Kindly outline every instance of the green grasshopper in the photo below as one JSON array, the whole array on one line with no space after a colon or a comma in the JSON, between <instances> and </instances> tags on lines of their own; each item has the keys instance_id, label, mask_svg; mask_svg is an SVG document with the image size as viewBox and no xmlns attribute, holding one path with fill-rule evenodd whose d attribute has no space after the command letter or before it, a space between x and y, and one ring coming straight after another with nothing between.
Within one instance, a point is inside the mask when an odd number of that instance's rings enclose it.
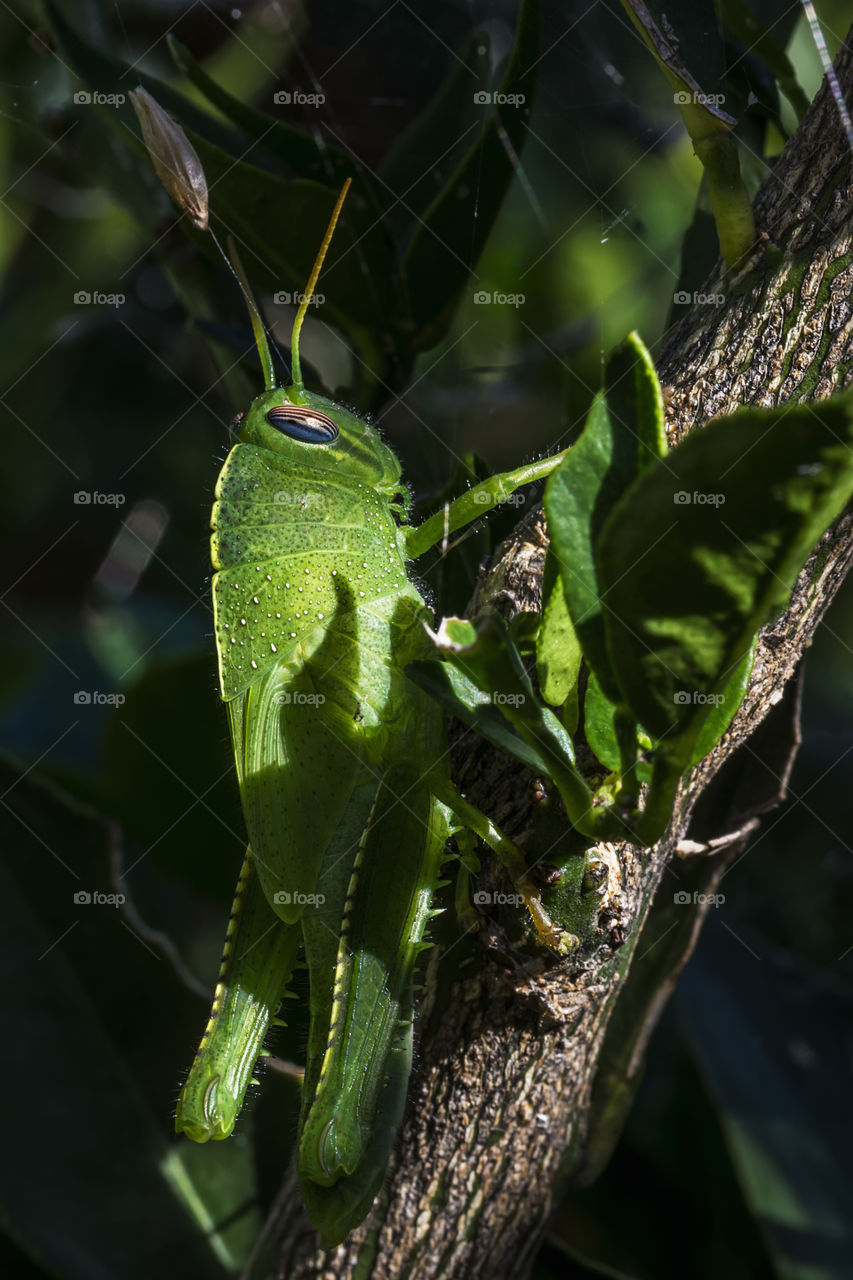
<instances>
[{"instance_id":1,"label":"green grasshopper","mask_svg":"<svg viewBox=\"0 0 853 1280\"><path fill-rule=\"evenodd\" d=\"M475 866L472 837L485 841L506 867L543 943L564 954L577 943L546 914L520 849L453 788L443 710L405 674L408 663L430 657L432 613L408 575L408 564L520 487L550 475L565 455L555 455L478 484L418 528L409 524L411 497L402 482L400 462L375 429L331 400L304 389L299 360L300 331L349 183L338 199L292 328L292 385L277 388L264 328L238 260L235 265L248 306L267 386L236 423L234 441L218 480L212 515L213 602L221 695L227 707L249 846L240 876L210 1019L177 1106L176 1129L199 1142L229 1135L300 952L309 970L310 1029L298 1139L298 1166L307 1209L330 1247L364 1218L379 1187L404 1104L411 1059L414 969L424 941L448 839L457 834L463 858L460 874Z\"/></svg>"}]
</instances>

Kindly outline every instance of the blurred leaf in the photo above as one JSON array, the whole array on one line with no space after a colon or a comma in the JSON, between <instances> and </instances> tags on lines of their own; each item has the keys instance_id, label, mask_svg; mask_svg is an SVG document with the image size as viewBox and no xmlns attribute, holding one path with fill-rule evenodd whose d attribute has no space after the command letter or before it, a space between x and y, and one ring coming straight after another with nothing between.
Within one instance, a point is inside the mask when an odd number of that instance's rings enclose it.
<instances>
[{"instance_id":1,"label":"blurred leaf","mask_svg":"<svg viewBox=\"0 0 853 1280\"><path fill-rule=\"evenodd\" d=\"M483 90L489 82L490 60L490 39L488 33L474 31L461 58L455 60L450 74L413 122L399 137L380 165L380 173L383 180L404 205L410 227L413 223L412 211L420 217L432 201L441 176L440 164L448 168L459 145L470 140L473 129L482 129L484 108L475 99L477 89Z\"/></svg>"},{"instance_id":2,"label":"blurred leaf","mask_svg":"<svg viewBox=\"0 0 853 1280\"><path fill-rule=\"evenodd\" d=\"M170 87L134 68L133 77L182 125L203 166L210 193L211 220L218 228L223 226L237 239L247 274L257 288L290 295L304 288L338 192L307 179L288 180L245 160L246 146L233 134ZM339 325L361 352L363 361L377 372L384 367L382 335L393 326L394 316L405 312L405 303L397 283L396 255L383 227L365 201L356 199L344 212L322 279L324 317ZM96 92L126 95L128 69L83 41L64 20L53 0L47 0L47 9L66 58L83 81ZM131 106L121 102L104 116L125 143L139 149L138 128ZM184 229L206 254L215 253L207 233L191 229L184 219Z\"/></svg>"},{"instance_id":3,"label":"blurred leaf","mask_svg":"<svg viewBox=\"0 0 853 1280\"><path fill-rule=\"evenodd\" d=\"M94 1275L216 1277L232 1254L225 1238L212 1230L207 1240L200 1218L175 1191L169 1171L168 1111L158 1117L141 1091L133 1045L149 1008L170 1032L175 1011L189 999L166 962L133 927L136 920L96 896L118 893L109 830L93 811L66 802L61 793L2 763L2 843L10 858L0 869L0 905L8 980L3 985L3 1025L16 1028L2 1057L3 1082L17 1100L3 1127L6 1152L0 1186L3 1219L17 1241L64 1278L88 1280ZM218 1196L218 1219L245 1202L245 1186L231 1183L226 1197ZM155 1053L162 1058L163 1042L150 1024L146 1029Z\"/></svg>"},{"instance_id":4,"label":"blurred leaf","mask_svg":"<svg viewBox=\"0 0 853 1280\"><path fill-rule=\"evenodd\" d=\"M762 938L734 939L729 931L713 930L706 934L676 993L676 1004L700 1071L718 1108L719 1117L745 1196L765 1236L780 1280L838 1280L849 1275L853 1244L849 1206L853 1198L853 1177L848 1130L841 1118L849 1114L849 1068L837 1049L848 1033L852 1010L849 996L806 968L795 956L776 953Z\"/></svg>"},{"instance_id":5,"label":"blurred leaf","mask_svg":"<svg viewBox=\"0 0 853 1280\"><path fill-rule=\"evenodd\" d=\"M619 1270L596 1261L571 1248L555 1236L549 1236L543 1243L536 1257L531 1275L531 1280L635 1280L627 1272Z\"/></svg>"},{"instance_id":6,"label":"blurred leaf","mask_svg":"<svg viewBox=\"0 0 853 1280\"><path fill-rule=\"evenodd\" d=\"M404 269L416 331L413 341L418 351L433 347L463 289L477 280L474 268L490 234L524 148L534 83L531 71L539 62L539 21L538 0L521 0L512 52L496 95L511 99L520 94L521 103L502 101L482 109L489 111L482 132L452 176L419 221L404 260Z\"/></svg>"},{"instance_id":7,"label":"blurred leaf","mask_svg":"<svg viewBox=\"0 0 853 1280\"><path fill-rule=\"evenodd\" d=\"M693 143L694 151L704 167L722 255L729 266L737 263L755 242L756 232L750 199L741 177L738 148L730 131L737 119L721 106L734 107L725 74L725 48L712 0L680 0L664 9L658 0L623 0L623 4L675 93L674 98Z\"/></svg>"},{"instance_id":8,"label":"blurred leaf","mask_svg":"<svg viewBox=\"0 0 853 1280\"><path fill-rule=\"evenodd\" d=\"M785 51L784 41L790 36L790 24L785 23L780 30L775 22L770 30L743 0L717 0L719 12L725 24L739 39L746 50L765 64L793 106L798 118L802 118L809 106L809 101L798 81L795 70Z\"/></svg>"},{"instance_id":9,"label":"blurred leaf","mask_svg":"<svg viewBox=\"0 0 853 1280\"><path fill-rule=\"evenodd\" d=\"M102 109L103 119L110 121L117 118L125 128L135 133L135 116L130 103L123 101L134 84L129 82L128 67L80 37L65 16L66 3L61 4L56 0L44 0L44 8L63 55L71 69L92 92L121 95L117 105ZM178 119L184 127L190 128L236 158L246 149L241 138L165 83L140 71L135 65L132 77L145 87L163 108Z\"/></svg>"},{"instance_id":10,"label":"blurred leaf","mask_svg":"<svg viewBox=\"0 0 853 1280\"><path fill-rule=\"evenodd\" d=\"M225 118L261 146L296 175L326 185L335 195L347 178L356 174L356 183L363 195L369 192L375 205L381 209L380 189L370 174L355 157L342 151L326 140L321 147L315 138L240 101L213 80L185 46L169 33L167 41L175 65Z\"/></svg>"},{"instance_id":11,"label":"blurred leaf","mask_svg":"<svg viewBox=\"0 0 853 1280\"><path fill-rule=\"evenodd\" d=\"M121 817L127 839L142 848L145 856L198 892L219 902L229 904L245 849L245 832L236 783L225 710L217 694L215 656L212 652L151 666L126 693L126 701L109 720L105 757L105 794L111 809Z\"/></svg>"}]
</instances>

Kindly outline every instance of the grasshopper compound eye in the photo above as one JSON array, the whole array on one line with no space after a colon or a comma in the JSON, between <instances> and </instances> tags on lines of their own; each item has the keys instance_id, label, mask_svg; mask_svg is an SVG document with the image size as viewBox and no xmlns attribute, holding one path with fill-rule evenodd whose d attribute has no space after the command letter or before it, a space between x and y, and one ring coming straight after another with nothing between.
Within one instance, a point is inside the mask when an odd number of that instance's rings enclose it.
<instances>
[{"instance_id":1,"label":"grasshopper compound eye","mask_svg":"<svg viewBox=\"0 0 853 1280\"><path fill-rule=\"evenodd\" d=\"M309 444L331 444L339 436L339 430L332 418L322 412L288 404L282 404L271 409L266 416L270 424L292 439Z\"/></svg>"}]
</instances>

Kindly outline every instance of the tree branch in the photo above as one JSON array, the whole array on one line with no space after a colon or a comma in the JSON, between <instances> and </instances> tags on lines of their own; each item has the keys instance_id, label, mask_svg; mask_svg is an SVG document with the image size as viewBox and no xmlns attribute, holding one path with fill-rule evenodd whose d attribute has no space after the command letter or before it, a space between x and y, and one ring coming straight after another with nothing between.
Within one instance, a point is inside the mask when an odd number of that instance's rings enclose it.
<instances>
[{"instance_id":1,"label":"tree branch","mask_svg":"<svg viewBox=\"0 0 853 1280\"><path fill-rule=\"evenodd\" d=\"M827 533L801 575L786 614L762 632L747 698L722 742L691 774L678 799L667 834L652 851L619 845L599 846L612 871L595 944L567 962L515 946L487 951L469 942L442 938L429 957L418 1025L418 1052L404 1124L386 1185L367 1224L338 1249L324 1255L302 1209L295 1174L289 1174L249 1270L252 1279L323 1277L526 1277L557 1197L597 1176L612 1149L631 1101L647 1040L696 939L708 906L692 896L709 895L766 810L781 799L798 740L795 670L853 557L853 517L846 515ZM853 202L851 159L826 84L756 197L755 210L763 245L735 276L719 266L703 292L725 296L723 306L693 306L671 333L658 363L668 389L670 440L741 404L766 405L823 398L849 381L853 360L851 317ZM455 775L469 796L522 842L535 820L530 776L464 731L455 745ZM507 613L538 608L547 535L541 511L524 520L497 556L478 594ZM853 56L846 46L836 62L841 85L853 86ZM674 901L675 892L689 894L690 906Z\"/></svg>"}]
</instances>

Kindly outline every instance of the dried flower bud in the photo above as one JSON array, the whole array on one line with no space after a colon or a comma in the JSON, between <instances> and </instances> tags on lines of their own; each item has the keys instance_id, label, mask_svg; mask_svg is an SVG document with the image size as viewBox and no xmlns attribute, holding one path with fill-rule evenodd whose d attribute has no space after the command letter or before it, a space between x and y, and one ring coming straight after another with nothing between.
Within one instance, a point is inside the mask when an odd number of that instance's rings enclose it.
<instances>
[{"instance_id":1,"label":"dried flower bud","mask_svg":"<svg viewBox=\"0 0 853 1280\"><path fill-rule=\"evenodd\" d=\"M156 172L173 201L188 214L195 226L201 230L208 230L208 190L206 177L199 157L180 126L143 87L129 93L130 99L142 129L143 139Z\"/></svg>"}]
</instances>

